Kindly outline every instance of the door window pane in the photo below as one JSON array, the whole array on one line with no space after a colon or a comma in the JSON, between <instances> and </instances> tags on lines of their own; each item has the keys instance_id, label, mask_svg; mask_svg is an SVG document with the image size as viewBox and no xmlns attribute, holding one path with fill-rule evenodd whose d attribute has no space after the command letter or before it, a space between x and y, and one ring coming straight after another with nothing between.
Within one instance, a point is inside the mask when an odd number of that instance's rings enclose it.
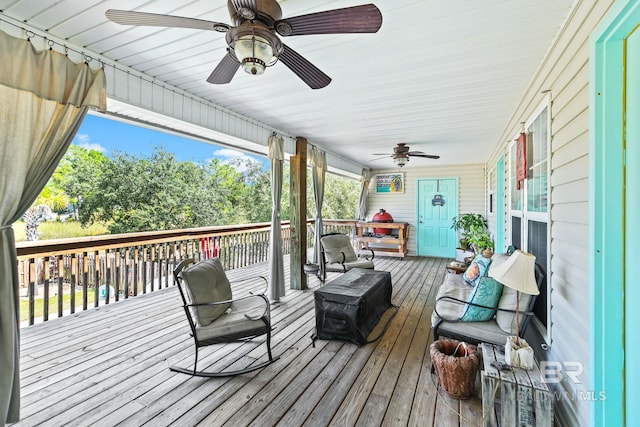
<instances>
[{"instance_id":1,"label":"door window pane","mask_svg":"<svg viewBox=\"0 0 640 427\"><path fill-rule=\"evenodd\" d=\"M530 212L547 212L548 208L547 204L548 164L547 154L548 148L548 108L545 108L527 129L527 157L528 167L527 210Z\"/></svg>"}]
</instances>

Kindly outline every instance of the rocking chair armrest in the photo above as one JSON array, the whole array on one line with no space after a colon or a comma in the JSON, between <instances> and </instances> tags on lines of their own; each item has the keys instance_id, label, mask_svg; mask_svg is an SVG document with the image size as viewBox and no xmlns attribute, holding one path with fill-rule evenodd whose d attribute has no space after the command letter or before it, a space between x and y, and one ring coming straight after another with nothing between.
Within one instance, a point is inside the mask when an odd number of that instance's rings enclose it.
<instances>
[{"instance_id":1,"label":"rocking chair armrest","mask_svg":"<svg viewBox=\"0 0 640 427\"><path fill-rule=\"evenodd\" d=\"M261 292L257 292L249 291L250 296L251 295L255 295L266 294L266 293L268 289L268 281L264 276L260 275L256 276L254 276L236 280L231 284L242 283L252 281L257 281L255 280L260 279L265 282L264 283L264 290Z\"/></svg>"},{"instance_id":2,"label":"rocking chair armrest","mask_svg":"<svg viewBox=\"0 0 640 427\"><path fill-rule=\"evenodd\" d=\"M343 266L344 269L344 264L346 261L346 256L344 252L342 251L341 250L342 259L341 261L337 261Z\"/></svg>"},{"instance_id":3,"label":"rocking chair armrest","mask_svg":"<svg viewBox=\"0 0 640 427\"><path fill-rule=\"evenodd\" d=\"M185 307L198 307L213 306L217 305L228 304L236 300L233 299L232 300L218 301L208 302L202 303L198 303L186 304Z\"/></svg>"},{"instance_id":4,"label":"rocking chair armrest","mask_svg":"<svg viewBox=\"0 0 640 427\"><path fill-rule=\"evenodd\" d=\"M372 249L368 248L366 250L368 250L371 254L371 258L367 255L364 256L367 261L373 261L373 260L375 257L375 253ZM365 249L363 249L364 252Z\"/></svg>"},{"instance_id":5,"label":"rocking chair armrest","mask_svg":"<svg viewBox=\"0 0 640 427\"><path fill-rule=\"evenodd\" d=\"M193 307L212 306L216 305L229 304L238 301L250 298L254 298L259 297L265 298L263 294L259 294L255 295L247 295L242 297L234 298L227 300L211 302L202 303L188 304L185 306L189 307ZM268 298L267 301L268 303Z\"/></svg>"},{"instance_id":6,"label":"rocking chair armrest","mask_svg":"<svg viewBox=\"0 0 640 427\"><path fill-rule=\"evenodd\" d=\"M261 295L252 295L249 297L257 297L262 298L265 302L265 309L263 313L258 316L250 316L247 314L244 315L246 319L251 320L253 321L262 319L266 319L266 318L270 311L270 304L269 299L263 294L259 294Z\"/></svg>"}]
</instances>

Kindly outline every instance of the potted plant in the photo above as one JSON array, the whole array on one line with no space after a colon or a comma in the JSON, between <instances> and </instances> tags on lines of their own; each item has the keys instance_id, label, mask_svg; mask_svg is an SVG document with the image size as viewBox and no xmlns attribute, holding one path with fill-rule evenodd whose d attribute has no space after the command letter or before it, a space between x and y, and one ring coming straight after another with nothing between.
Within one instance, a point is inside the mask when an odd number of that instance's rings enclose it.
<instances>
[{"instance_id":1,"label":"potted plant","mask_svg":"<svg viewBox=\"0 0 640 427\"><path fill-rule=\"evenodd\" d=\"M460 233L460 237L459 241L461 249L469 249L469 238L471 235L472 230L488 230L488 224L485 218L481 214L467 213L452 218L452 223L451 228L459 232Z\"/></svg>"},{"instance_id":2,"label":"potted plant","mask_svg":"<svg viewBox=\"0 0 640 427\"><path fill-rule=\"evenodd\" d=\"M472 247L475 254L480 253L486 258L490 258L493 254L494 244L488 232L487 228L479 227L472 227L468 235L467 240Z\"/></svg>"}]
</instances>

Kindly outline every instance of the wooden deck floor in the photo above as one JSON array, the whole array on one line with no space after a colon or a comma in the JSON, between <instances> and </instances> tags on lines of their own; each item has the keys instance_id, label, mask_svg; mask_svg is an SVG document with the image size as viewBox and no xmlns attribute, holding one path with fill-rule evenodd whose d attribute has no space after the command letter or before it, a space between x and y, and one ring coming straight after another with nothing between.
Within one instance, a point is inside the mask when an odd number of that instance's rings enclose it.
<instances>
[{"instance_id":1,"label":"wooden deck floor","mask_svg":"<svg viewBox=\"0 0 640 427\"><path fill-rule=\"evenodd\" d=\"M361 347L338 341L318 340L313 348L310 337L315 325L313 291L321 285L314 276L310 281L310 289L302 291L287 290L287 295L271 308L274 324L273 347L280 360L261 371L231 378L203 379L172 372L167 368L173 364L191 366L193 347L177 290L172 288L22 329L21 338L21 421L15 426L111 426L115 425L238 426L248 425L263 426L378 426L464 426L481 424L482 411L480 399L456 400L437 390L435 377L430 371L429 345L432 339L430 320L435 293L443 278L446 259L409 257L402 260L395 258L376 258L376 269L392 271L393 301L400 309L382 339ZM200 350L201 361L220 367L241 365L265 357L265 345L261 339L248 343L210 347ZM266 263L228 272L231 281L269 272Z\"/></svg>"}]
</instances>

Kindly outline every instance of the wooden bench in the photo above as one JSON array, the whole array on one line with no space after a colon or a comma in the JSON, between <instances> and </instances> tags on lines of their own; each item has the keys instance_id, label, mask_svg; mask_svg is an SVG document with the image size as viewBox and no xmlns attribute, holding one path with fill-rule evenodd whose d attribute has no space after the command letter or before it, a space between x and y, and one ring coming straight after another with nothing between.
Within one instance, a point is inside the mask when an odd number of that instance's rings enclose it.
<instances>
[{"instance_id":1,"label":"wooden bench","mask_svg":"<svg viewBox=\"0 0 640 427\"><path fill-rule=\"evenodd\" d=\"M553 400L551 392L546 384L537 365L531 370L516 368L507 371L498 369L491 363L497 362L505 363L503 347L485 343L479 346L482 353L483 361L483 369L481 373L482 387L483 426L553 426L552 404Z\"/></svg>"}]
</instances>

